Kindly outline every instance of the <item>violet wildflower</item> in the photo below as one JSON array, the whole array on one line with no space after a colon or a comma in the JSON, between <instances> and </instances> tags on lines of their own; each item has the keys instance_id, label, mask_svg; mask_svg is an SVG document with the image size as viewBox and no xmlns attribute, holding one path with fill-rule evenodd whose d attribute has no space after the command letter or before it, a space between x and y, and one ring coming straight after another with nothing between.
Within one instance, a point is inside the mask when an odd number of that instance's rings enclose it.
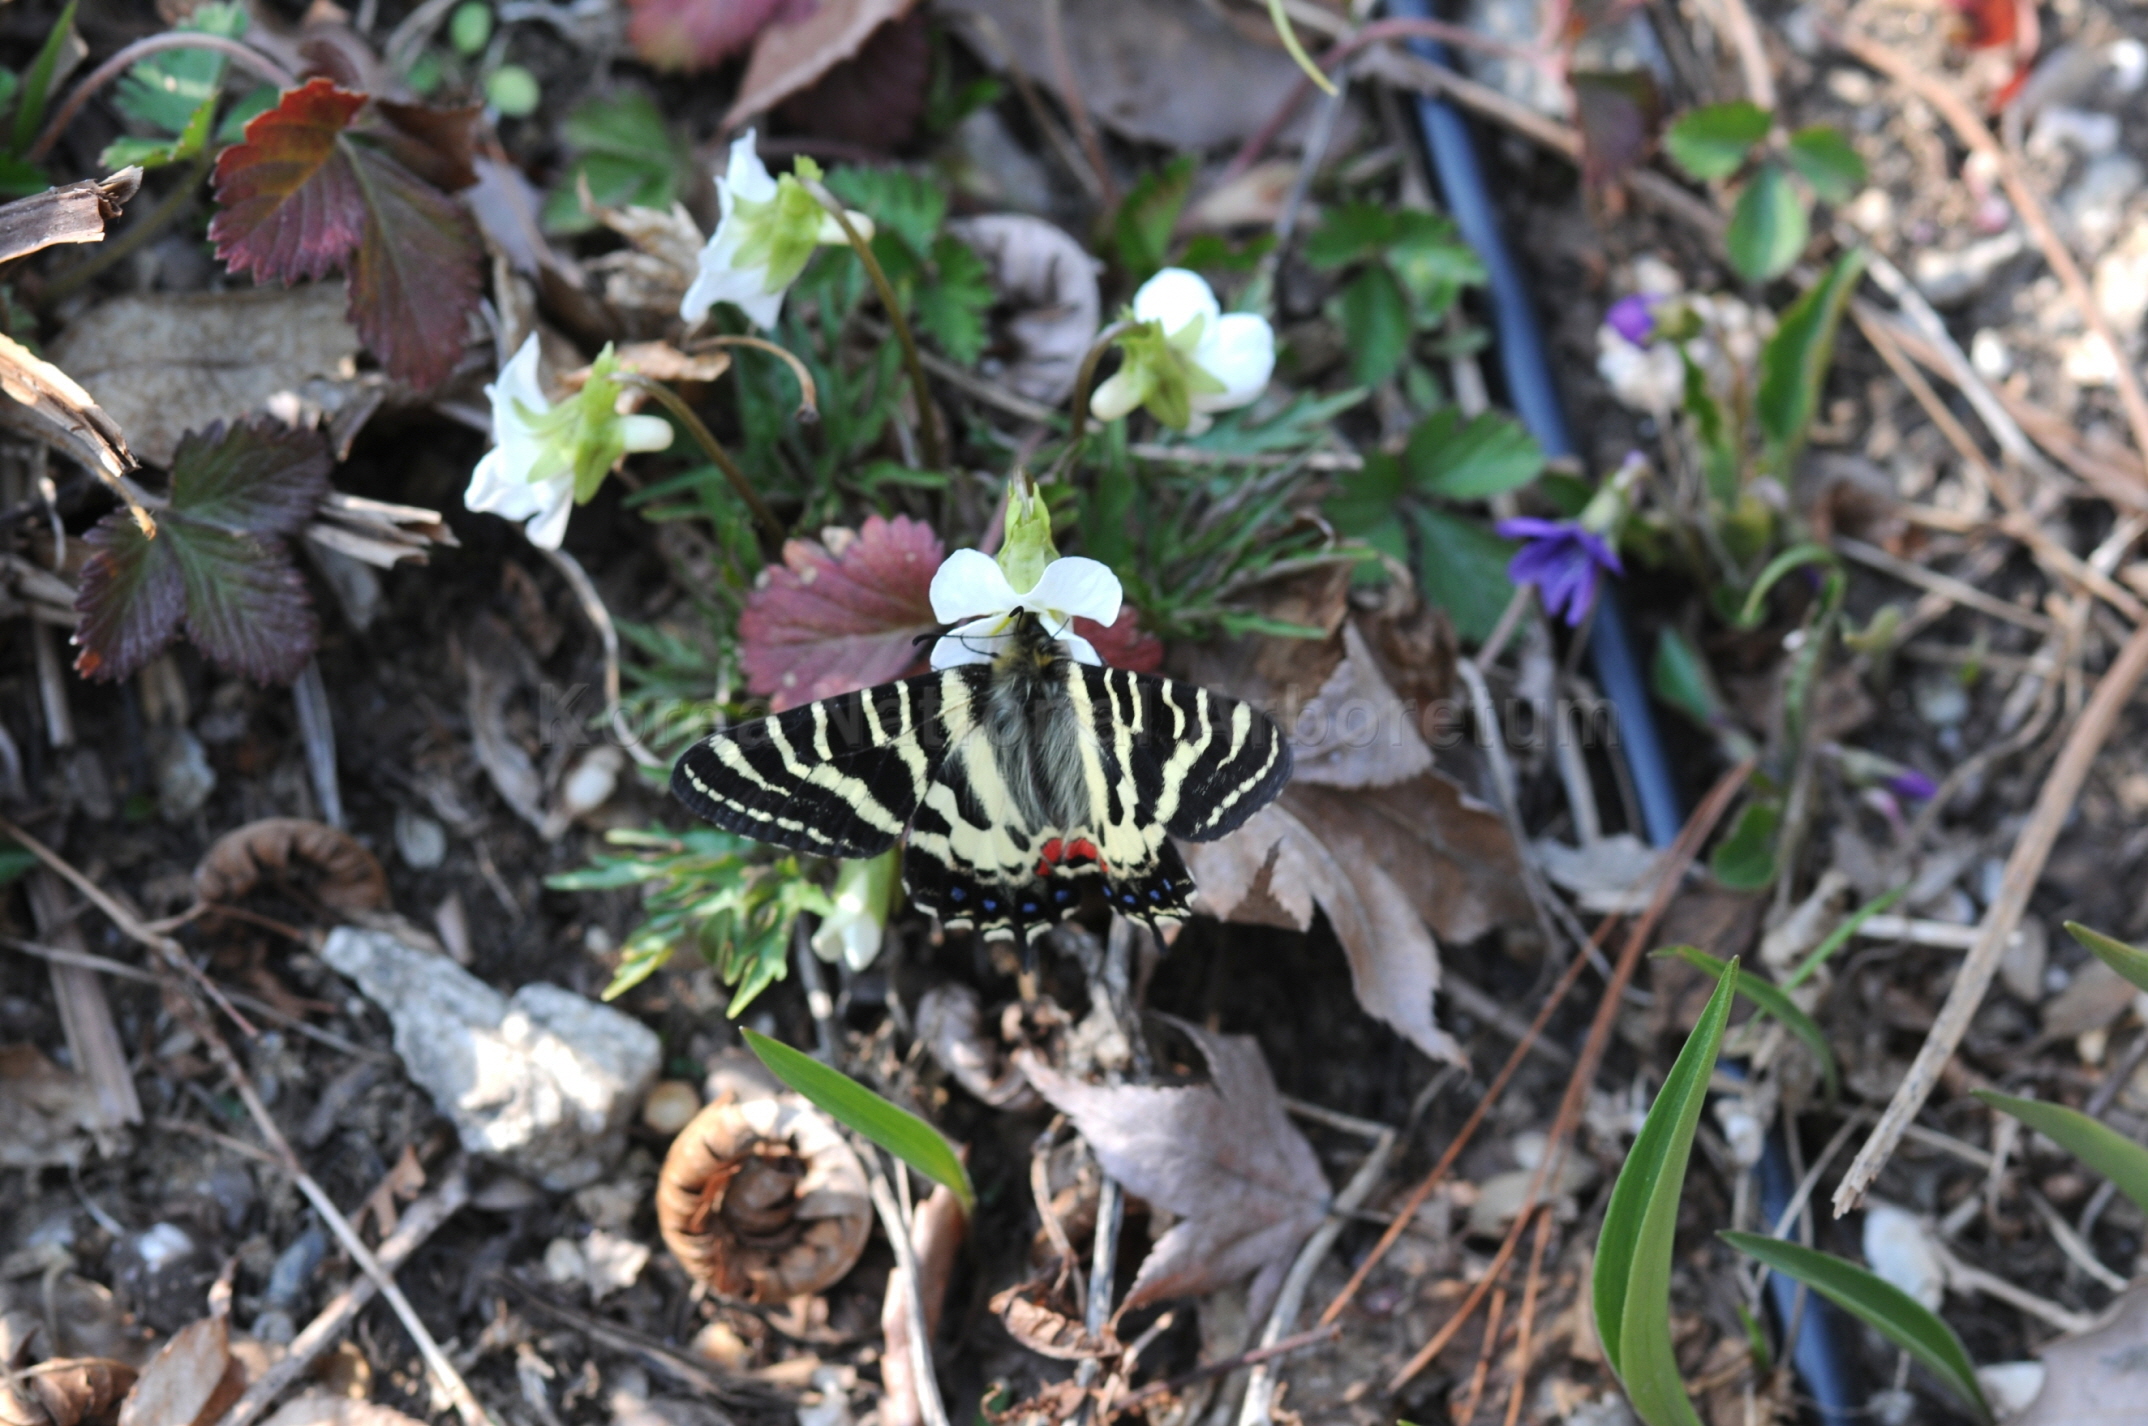
<instances>
[{"instance_id":1,"label":"violet wildflower","mask_svg":"<svg viewBox=\"0 0 2148 1426\"><path fill-rule=\"evenodd\" d=\"M1605 324L1628 342L1637 347L1646 346L1654 334L1656 326L1654 314L1655 299L1643 294L1636 293L1622 298L1612 305L1605 315Z\"/></svg>"},{"instance_id":2,"label":"violet wildflower","mask_svg":"<svg viewBox=\"0 0 2148 1426\"><path fill-rule=\"evenodd\" d=\"M1581 521L1518 517L1500 521L1495 528L1499 536L1525 541L1508 566L1508 577L1516 584L1534 584L1547 613L1561 616L1570 627L1578 626L1593 606L1601 571L1624 573L1615 549L1603 536L1587 528Z\"/></svg>"},{"instance_id":3,"label":"violet wildflower","mask_svg":"<svg viewBox=\"0 0 2148 1426\"><path fill-rule=\"evenodd\" d=\"M1936 782L1928 775L1911 767L1903 767L1886 779L1884 784L1888 790L1901 799L1913 801L1928 801L1936 795L1938 788Z\"/></svg>"}]
</instances>

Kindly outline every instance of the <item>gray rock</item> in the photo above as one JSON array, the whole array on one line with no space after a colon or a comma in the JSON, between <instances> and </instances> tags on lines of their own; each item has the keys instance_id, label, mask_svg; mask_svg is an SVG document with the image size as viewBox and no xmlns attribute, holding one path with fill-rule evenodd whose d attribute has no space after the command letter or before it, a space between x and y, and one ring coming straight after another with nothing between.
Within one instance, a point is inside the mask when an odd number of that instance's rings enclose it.
<instances>
[{"instance_id":1,"label":"gray rock","mask_svg":"<svg viewBox=\"0 0 2148 1426\"><path fill-rule=\"evenodd\" d=\"M385 933L342 927L332 933L322 953L329 966L355 982L393 1021L395 1046L412 1079L428 1091L440 1112L455 1123L465 1149L503 1161L555 1192L583 1187L605 1174L623 1151L625 1131L659 1069L660 1041L653 1031L620 1012L548 983L525 985L507 998L439 954L410 946Z\"/></svg>"},{"instance_id":2,"label":"gray rock","mask_svg":"<svg viewBox=\"0 0 2148 1426\"><path fill-rule=\"evenodd\" d=\"M1912 276L1917 286L1932 303L1939 306L1958 305L1977 295L2003 266L2026 249L2026 237L2018 227L1954 250L1927 249L1916 254L1912 262Z\"/></svg>"}]
</instances>

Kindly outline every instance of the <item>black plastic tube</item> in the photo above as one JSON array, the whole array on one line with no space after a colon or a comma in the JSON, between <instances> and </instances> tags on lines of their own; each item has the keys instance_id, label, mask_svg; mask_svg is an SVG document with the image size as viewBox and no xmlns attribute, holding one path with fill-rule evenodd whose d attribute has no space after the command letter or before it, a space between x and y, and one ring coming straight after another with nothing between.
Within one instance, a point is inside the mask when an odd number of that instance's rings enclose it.
<instances>
[{"instance_id":1,"label":"black plastic tube","mask_svg":"<svg viewBox=\"0 0 2148 1426\"><path fill-rule=\"evenodd\" d=\"M1418 96L1414 109L1432 169L1454 223L1486 267L1498 357L1509 399L1520 420L1550 456L1577 455L1557 390L1533 297L1493 210L1475 142L1460 112L1437 97ZM1648 840L1659 848L1675 841L1685 819L1627 625L1614 590L1606 586L1598 597L1589 652L1597 679L1615 712L1621 752L1631 773ZM1808 1293L1792 1361L1825 1426L1851 1426L1859 1417L1840 1336L1843 1323L1832 1305ZM1789 1203L1796 1181L1779 1128L1767 1138L1760 1167L1761 1209L1771 1225ZM1796 1295L1796 1283L1771 1272L1766 1285L1780 1322L1787 1328ZM1432 19L1430 0L1386 0L1388 14L1404 18ZM1451 62L1444 45L1415 38L1407 43L1422 59L1444 66Z\"/></svg>"}]
</instances>

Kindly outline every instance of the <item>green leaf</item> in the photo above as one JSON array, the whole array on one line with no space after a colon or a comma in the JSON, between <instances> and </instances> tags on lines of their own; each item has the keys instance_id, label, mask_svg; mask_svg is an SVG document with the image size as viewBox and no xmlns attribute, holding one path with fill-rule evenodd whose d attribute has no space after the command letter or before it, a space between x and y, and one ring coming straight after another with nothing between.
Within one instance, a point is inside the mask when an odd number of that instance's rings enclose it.
<instances>
[{"instance_id":1,"label":"green leaf","mask_svg":"<svg viewBox=\"0 0 2148 1426\"><path fill-rule=\"evenodd\" d=\"M154 54L133 66L116 88L113 103L123 113L170 136L187 132L205 103L213 111L228 62L226 55L206 49L178 49ZM236 39L245 33L249 21L244 5L213 2L200 7L174 28L176 32L201 33Z\"/></svg>"},{"instance_id":2,"label":"green leaf","mask_svg":"<svg viewBox=\"0 0 2148 1426\"><path fill-rule=\"evenodd\" d=\"M0 887L10 884L41 864L35 855L18 847L0 844Z\"/></svg>"},{"instance_id":3,"label":"green leaf","mask_svg":"<svg viewBox=\"0 0 2148 1426\"><path fill-rule=\"evenodd\" d=\"M1839 1096L1839 1082L1837 1066L1826 1037L1814 1021L1779 988L1751 973L1739 976L1735 989L1765 1012L1780 1021L1810 1049L1820 1064L1826 1083L1827 1098L1832 1101ZM1724 961L1689 944L1655 951L1657 957L1675 956L1720 980L1728 968Z\"/></svg>"},{"instance_id":4,"label":"green leaf","mask_svg":"<svg viewBox=\"0 0 2148 1426\"><path fill-rule=\"evenodd\" d=\"M1395 215L1396 235L1386 260L1415 302L1417 323L1423 327L1437 320L1450 307L1462 287L1483 284L1488 277L1479 254L1465 242L1450 218L1414 210L1405 210Z\"/></svg>"},{"instance_id":5,"label":"green leaf","mask_svg":"<svg viewBox=\"0 0 2148 1426\"><path fill-rule=\"evenodd\" d=\"M1732 267L1749 282L1767 281L1787 271L1796 263L1809 237L1809 218L1783 166L1771 160L1763 163L1738 196L1724 240Z\"/></svg>"},{"instance_id":6,"label":"green leaf","mask_svg":"<svg viewBox=\"0 0 2148 1426\"><path fill-rule=\"evenodd\" d=\"M1973 1364L1957 1335L1942 1319L1902 1291L1857 1264L1798 1244L1751 1233L1725 1231L1719 1235L1737 1250L1807 1286L1865 1322L1925 1365L1982 1420L1991 1421L1991 1413L1975 1377Z\"/></svg>"},{"instance_id":7,"label":"green leaf","mask_svg":"<svg viewBox=\"0 0 2148 1426\"><path fill-rule=\"evenodd\" d=\"M1776 555L1764 568L1751 587L1734 623L1737 628L1748 631L1757 628L1764 617L1766 596L1778 582L1797 569L1809 566L1832 568L1840 562L1829 546L1808 542L1796 545Z\"/></svg>"},{"instance_id":8,"label":"green leaf","mask_svg":"<svg viewBox=\"0 0 2148 1426\"><path fill-rule=\"evenodd\" d=\"M1784 981L1784 990L1793 989L1817 972L1870 918L1887 910L1910 889L1906 883L1874 898L1849 916L1815 947Z\"/></svg>"},{"instance_id":9,"label":"green leaf","mask_svg":"<svg viewBox=\"0 0 2148 1426\"><path fill-rule=\"evenodd\" d=\"M42 125L50 88L61 57L73 32L78 0L68 1L50 30L23 79L20 98L15 112L9 156L19 156L31 145Z\"/></svg>"},{"instance_id":10,"label":"green leaf","mask_svg":"<svg viewBox=\"0 0 2148 1426\"><path fill-rule=\"evenodd\" d=\"M1760 359L1761 374L1756 397L1756 417L1778 472L1786 471L1807 437L1833 356L1840 318L1862 274L1866 258L1862 249L1846 253L1782 314L1776 331L1763 347Z\"/></svg>"},{"instance_id":11,"label":"green leaf","mask_svg":"<svg viewBox=\"0 0 2148 1426\"><path fill-rule=\"evenodd\" d=\"M2059 1144L2094 1171L2107 1178L2136 1205L2148 1214L2148 1150L2085 1114L2060 1105L1979 1089L1971 1092L1982 1102L2011 1116Z\"/></svg>"},{"instance_id":12,"label":"green leaf","mask_svg":"<svg viewBox=\"0 0 2148 1426\"><path fill-rule=\"evenodd\" d=\"M958 365L972 366L983 352L987 339L986 319L996 299L987 265L968 245L952 235L942 234L930 244L935 279L919 288L914 300L916 325Z\"/></svg>"},{"instance_id":13,"label":"green leaf","mask_svg":"<svg viewBox=\"0 0 2148 1426\"><path fill-rule=\"evenodd\" d=\"M825 184L842 202L871 216L879 233L890 233L901 240L918 259L928 253L945 220L947 201L944 190L931 180L897 169L845 167L832 170Z\"/></svg>"},{"instance_id":14,"label":"green leaf","mask_svg":"<svg viewBox=\"0 0 2148 1426\"><path fill-rule=\"evenodd\" d=\"M1775 838L1781 816L1781 807L1773 801L1754 801L1747 804L1732 832L1716 849L1710 859L1710 868L1719 883L1732 890L1754 890L1768 885L1776 876Z\"/></svg>"},{"instance_id":15,"label":"green leaf","mask_svg":"<svg viewBox=\"0 0 2148 1426\"><path fill-rule=\"evenodd\" d=\"M1330 270L1381 257L1397 239L1399 214L1386 205L1367 202L1354 202L1336 206L1326 213L1320 226L1307 236L1302 249L1303 258L1317 269Z\"/></svg>"},{"instance_id":16,"label":"green leaf","mask_svg":"<svg viewBox=\"0 0 2148 1426\"><path fill-rule=\"evenodd\" d=\"M1347 536L1362 537L1384 523L1394 520L1403 497L1404 481L1401 460L1383 452L1369 452L1360 470L1338 472L1335 488L1323 504L1323 513L1339 532Z\"/></svg>"},{"instance_id":17,"label":"green leaf","mask_svg":"<svg viewBox=\"0 0 2148 1426\"><path fill-rule=\"evenodd\" d=\"M1376 386L1393 375L1407 353L1413 329L1412 314L1408 298L1392 271L1384 263L1366 266L1344 289L1337 304L1337 319L1349 351L1352 380L1359 385Z\"/></svg>"},{"instance_id":18,"label":"green leaf","mask_svg":"<svg viewBox=\"0 0 2148 1426\"><path fill-rule=\"evenodd\" d=\"M1413 431L1403 458L1412 483L1420 490L1453 500L1484 499L1523 487L1540 476L1546 458L1538 442L1512 417L1485 411L1462 425L1456 408L1448 407L1434 414Z\"/></svg>"},{"instance_id":19,"label":"green leaf","mask_svg":"<svg viewBox=\"0 0 2148 1426\"><path fill-rule=\"evenodd\" d=\"M507 64L500 66L487 76L484 85L487 101L505 117L518 118L528 117L536 111L542 99L542 92L538 81L528 69L519 65Z\"/></svg>"},{"instance_id":20,"label":"green leaf","mask_svg":"<svg viewBox=\"0 0 2148 1426\"><path fill-rule=\"evenodd\" d=\"M741 1027L741 1034L761 1062L784 1083L825 1112L955 1193L966 1214L975 1212L976 1197L965 1167L951 1144L936 1128L817 1059L749 1028Z\"/></svg>"},{"instance_id":21,"label":"green leaf","mask_svg":"<svg viewBox=\"0 0 2148 1426\"><path fill-rule=\"evenodd\" d=\"M1741 167L1754 144L1766 137L1770 123L1770 113L1745 100L1692 109L1674 122L1664 136L1664 147L1672 159L1695 180L1707 181L1729 177Z\"/></svg>"},{"instance_id":22,"label":"green leaf","mask_svg":"<svg viewBox=\"0 0 2148 1426\"><path fill-rule=\"evenodd\" d=\"M1326 395L1301 393L1273 413L1257 417L1252 406L1220 414L1204 434L1178 443L1205 451L1245 454L1308 450L1328 443L1328 424L1344 412L1362 403L1370 393L1366 387L1354 387Z\"/></svg>"},{"instance_id":23,"label":"green leaf","mask_svg":"<svg viewBox=\"0 0 2148 1426\"><path fill-rule=\"evenodd\" d=\"M1183 153L1164 166L1146 172L1129 191L1112 220L1112 242L1118 264L1136 285L1166 265L1176 224L1190 195L1197 165L1194 156Z\"/></svg>"},{"instance_id":24,"label":"green leaf","mask_svg":"<svg viewBox=\"0 0 2148 1426\"><path fill-rule=\"evenodd\" d=\"M1844 136L1831 126L1820 124L1799 129L1789 137L1785 155L1789 164L1807 179L1822 200L1837 204L1847 201L1866 180L1866 164Z\"/></svg>"},{"instance_id":25,"label":"green leaf","mask_svg":"<svg viewBox=\"0 0 2148 1426\"><path fill-rule=\"evenodd\" d=\"M207 144L215 117L216 101L213 96L203 102L178 136L172 139L160 140L125 137L115 140L100 155L100 165L109 171L132 165L150 168L198 156Z\"/></svg>"},{"instance_id":26,"label":"green leaf","mask_svg":"<svg viewBox=\"0 0 2148 1426\"><path fill-rule=\"evenodd\" d=\"M2138 989L2148 992L2148 954L2076 922L2066 922L2065 927L2079 943Z\"/></svg>"},{"instance_id":27,"label":"green leaf","mask_svg":"<svg viewBox=\"0 0 2148 1426\"><path fill-rule=\"evenodd\" d=\"M548 233L569 234L593 230L597 222L581 209L577 183L585 180L595 203L609 207L639 206L668 212L691 171L691 157L647 93L629 89L584 102L570 113L560 132L565 145L575 156L545 202L541 222Z\"/></svg>"},{"instance_id":28,"label":"green leaf","mask_svg":"<svg viewBox=\"0 0 2148 1426\"><path fill-rule=\"evenodd\" d=\"M474 56L484 49L491 37L495 25L491 7L482 0L465 0L452 11L448 27L450 43L460 55Z\"/></svg>"},{"instance_id":29,"label":"green leaf","mask_svg":"<svg viewBox=\"0 0 2148 1426\"><path fill-rule=\"evenodd\" d=\"M1446 610L1458 634L1467 641L1480 642L1491 634L1515 592L1506 570L1514 554L1514 546L1477 523L1434 509L1414 505L1411 510L1421 548L1420 583L1429 601Z\"/></svg>"},{"instance_id":30,"label":"green leaf","mask_svg":"<svg viewBox=\"0 0 2148 1426\"><path fill-rule=\"evenodd\" d=\"M1659 635L1651 668L1650 684L1652 693L1659 699L1684 713L1701 727L1714 730L1723 713L1723 704L1706 664L1699 652L1685 636L1674 628L1665 627Z\"/></svg>"},{"instance_id":31,"label":"green leaf","mask_svg":"<svg viewBox=\"0 0 2148 1426\"><path fill-rule=\"evenodd\" d=\"M1638 1414L1651 1426L1698 1426L1698 1419L1686 1397L1670 1339L1669 1279L1680 1202L1693 1140L1725 1029L1738 972L1735 960L1718 984L1665 1080L1622 1167L1608 1202L1593 1271L1592 1304L1605 1358L1619 1378Z\"/></svg>"}]
</instances>

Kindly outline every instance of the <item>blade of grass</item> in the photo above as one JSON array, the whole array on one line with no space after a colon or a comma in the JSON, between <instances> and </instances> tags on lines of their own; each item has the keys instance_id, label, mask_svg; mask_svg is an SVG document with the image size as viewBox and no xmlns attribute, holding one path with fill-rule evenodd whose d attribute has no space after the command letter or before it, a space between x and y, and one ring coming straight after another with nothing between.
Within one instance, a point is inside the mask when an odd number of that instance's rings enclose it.
<instances>
[{"instance_id":1,"label":"blade of grass","mask_svg":"<svg viewBox=\"0 0 2148 1426\"><path fill-rule=\"evenodd\" d=\"M2066 922L2065 927L2078 942L2137 988L2148 992L2148 954L2106 935L2074 922Z\"/></svg>"},{"instance_id":2,"label":"blade of grass","mask_svg":"<svg viewBox=\"0 0 2148 1426\"><path fill-rule=\"evenodd\" d=\"M965 1167L949 1141L930 1124L889 1101L839 1071L798 1050L743 1026L741 1032L754 1055L782 1082L840 1122L853 1129L931 1179L948 1187L958 1198L966 1214L975 1212L975 1193Z\"/></svg>"},{"instance_id":3,"label":"blade of grass","mask_svg":"<svg viewBox=\"0 0 2148 1426\"><path fill-rule=\"evenodd\" d=\"M2008 1114L2067 1149L2091 1169L2105 1177L2144 1212L2148 1212L2148 1150L2087 1115L2059 1105L1977 1089L1974 1095L1987 1105Z\"/></svg>"},{"instance_id":4,"label":"blade of grass","mask_svg":"<svg viewBox=\"0 0 2148 1426\"><path fill-rule=\"evenodd\" d=\"M1698 1426L1699 1421L1685 1393L1670 1339L1669 1280L1679 1204L1695 1132L1725 1028L1738 974L1735 960L1727 968L1657 1095L1613 1188L1599 1242L1592 1289L1596 1321L1605 1356L1621 1380L1636 1411L1651 1426Z\"/></svg>"},{"instance_id":5,"label":"blade of grass","mask_svg":"<svg viewBox=\"0 0 2148 1426\"><path fill-rule=\"evenodd\" d=\"M1824 938L1784 981L1782 988L1786 990L1794 989L1814 974L1857 933L1867 920L1892 907L1908 890L1907 883L1882 894L1858 909Z\"/></svg>"},{"instance_id":6,"label":"blade of grass","mask_svg":"<svg viewBox=\"0 0 2148 1426\"><path fill-rule=\"evenodd\" d=\"M1749 973L1738 977L1736 992L1750 1000L1762 1011L1777 1019L1809 1048L1817 1059L1826 1081L1826 1094L1831 1102L1839 1096L1839 1080L1837 1066L1825 1036L1816 1023L1777 986ZM1666 948L1653 953L1657 957L1675 956L1719 979L1729 967L1724 961L1690 945Z\"/></svg>"},{"instance_id":7,"label":"blade of grass","mask_svg":"<svg viewBox=\"0 0 2148 1426\"><path fill-rule=\"evenodd\" d=\"M1874 1328L1926 1366L1985 1422L1992 1419L1965 1348L1951 1327L1919 1302L1864 1268L1840 1258L1787 1241L1744 1232L1724 1231L1718 1235L1745 1255L1808 1286Z\"/></svg>"}]
</instances>

